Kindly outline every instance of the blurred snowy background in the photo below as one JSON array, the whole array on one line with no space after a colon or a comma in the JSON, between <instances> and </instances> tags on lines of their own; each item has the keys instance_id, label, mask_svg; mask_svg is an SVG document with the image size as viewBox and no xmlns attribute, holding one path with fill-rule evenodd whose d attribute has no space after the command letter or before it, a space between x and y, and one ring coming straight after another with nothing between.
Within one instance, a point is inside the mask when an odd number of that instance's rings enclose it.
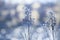
<instances>
[{"instance_id":1,"label":"blurred snowy background","mask_svg":"<svg viewBox=\"0 0 60 40\"><path fill-rule=\"evenodd\" d=\"M59 36L60 30L60 2L59 4L60 0L0 0L0 40L60 40L60 34ZM52 19L54 21L49 21Z\"/></svg>"}]
</instances>

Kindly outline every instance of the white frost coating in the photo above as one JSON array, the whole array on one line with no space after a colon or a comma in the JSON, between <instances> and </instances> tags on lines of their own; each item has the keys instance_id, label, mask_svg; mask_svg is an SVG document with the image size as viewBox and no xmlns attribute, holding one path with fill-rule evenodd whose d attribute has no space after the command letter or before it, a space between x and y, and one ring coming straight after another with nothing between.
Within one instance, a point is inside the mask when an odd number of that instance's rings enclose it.
<instances>
[{"instance_id":1,"label":"white frost coating","mask_svg":"<svg viewBox=\"0 0 60 40\"><path fill-rule=\"evenodd\" d=\"M28 37L30 37L31 40L53 40L52 37L53 39L51 30L47 29L45 29L42 27L37 28L34 30L35 29L31 30L31 28L29 31L32 31L33 33L34 34L31 33L28 34L28 29L29 28L19 27L17 28L15 28L12 32L11 34L7 34L6 37L7 39L14 40L29 40ZM46 37L48 35L50 36L48 37ZM30 36L29 36L30 34L32 35ZM44 38L45 36L46 38ZM47 31L46 32L46 30L47 30ZM47 33L48 33L49 34L47 34Z\"/></svg>"},{"instance_id":2,"label":"white frost coating","mask_svg":"<svg viewBox=\"0 0 60 40\"><path fill-rule=\"evenodd\" d=\"M18 32L22 32L22 28L16 28L13 32L15 36L17 36L21 34Z\"/></svg>"},{"instance_id":3,"label":"white frost coating","mask_svg":"<svg viewBox=\"0 0 60 40\"><path fill-rule=\"evenodd\" d=\"M51 16L52 19L52 16L53 15L54 17L55 15L54 14L56 14L53 10L52 8L47 8L46 10L46 14L47 18L46 16L45 21L46 23L48 21ZM51 13L53 13L52 15L51 15Z\"/></svg>"},{"instance_id":4,"label":"white frost coating","mask_svg":"<svg viewBox=\"0 0 60 40\"><path fill-rule=\"evenodd\" d=\"M42 27L38 27L40 28L36 28L35 32L32 33L34 34L31 34L31 40L53 40L52 30L47 29ZM30 31L31 31L31 30L30 29ZM48 35L49 35L49 36L48 37Z\"/></svg>"},{"instance_id":5,"label":"white frost coating","mask_svg":"<svg viewBox=\"0 0 60 40\"><path fill-rule=\"evenodd\" d=\"M47 39L43 39L45 40L49 40L49 38L45 38Z\"/></svg>"},{"instance_id":6,"label":"white frost coating","mask_svg":"<svg viewBox=\"0 0 60 40\"><path fill-rule=\"evenodd\" d=\"M42 33L38 35L38 39L36 40L43 40L44 34L45 33Z\"/></svg>"},{"instance_id":7,"label":"white frost coating","mask_svg":"<svg viewBox=\"0 0 60 40\"><path fill-rule=\"evenodd\" d=\"M53 40L53 36L51 28L49 31L48 29L48 32L50 40Z\"/></svg>"},{"instance_id":8,"label":"white frost coating","mask_svg":"<svg viewBox=\"0 0 60 40\"><path fill-rule=\"evenodd\" d=\"M18 40L20 39L14 38L9 39L12 40Z\"/></svg>"},{"instance_id":9,"label":"white frost coating","mask_svg":"<svg viewBox=\"0 0 60 40\"><path fill-rule=\"evenodd\" d=\"M54 14L54 13L55 13L52 8L47 8L46 11L47 16L50 17L51 15L50 11L51 12ZM54 16L55 16L56 15L54 15Z\"/></svg>"},{"instance_id":10,"label":"white frost coating","mask_svg":"<svg viewBox=\"0 0 60 40\"><path fill-rule=\"evenodd\" d=\"M12 33L11 34L11 40L14 40L16 37L16 40L19 40L17 39L22 40L28 40L28 29L27 28L19 27L15 29L14 29Z\"/></svg>"},{"instance_id":11,"label":"white frost coating","mask_svg":"<svg viewBox=\"0 0 60 40\"><path fill-rule=\"evenodd\" d=\"M38 35L39 34L35 33L31 36L31 40L37 40L38 39Z\"/></svg>"},{"instance_id":12,"label":"white frost coating","mask_svg":"<svg viewBox=\"0 0 60 40\"><path fill-rule=\"evenodd\" d=\"M39 33L43 33L44 31L45 30L41 27L42 28L38 28L36 31Z\"/></svg>"}]
</instances>

